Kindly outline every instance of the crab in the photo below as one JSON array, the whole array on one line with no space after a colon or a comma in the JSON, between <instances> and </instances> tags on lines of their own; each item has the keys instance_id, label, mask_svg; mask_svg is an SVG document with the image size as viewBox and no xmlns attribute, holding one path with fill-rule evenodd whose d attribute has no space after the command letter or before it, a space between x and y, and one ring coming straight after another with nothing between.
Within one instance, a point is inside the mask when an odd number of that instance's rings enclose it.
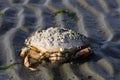
<instances>
[{"instance_id":1,"label":"crab","mask_svg":"<svg viewBox=\"0 0 120 80\"><path fill-rule=\"evenodd\" d=\"M43 30L39 30L35 31L32 35L25 40L25 43L26 47L23 47L21 51L20 56L23 57L23 64L28 68L33 71L36 71L37 69L37 67L33 67L32 65L33 65L30 60L31 58L37 60L38 62L41 61L49 61L53 63L56 62L64 62L70 59L74 59L78 58L82 59L79 57L84 56L90 55L91 51L89 44L88 38L81 34L70 29L54 27L50 27L50 28Z\"/></svg>"}]
</instances>

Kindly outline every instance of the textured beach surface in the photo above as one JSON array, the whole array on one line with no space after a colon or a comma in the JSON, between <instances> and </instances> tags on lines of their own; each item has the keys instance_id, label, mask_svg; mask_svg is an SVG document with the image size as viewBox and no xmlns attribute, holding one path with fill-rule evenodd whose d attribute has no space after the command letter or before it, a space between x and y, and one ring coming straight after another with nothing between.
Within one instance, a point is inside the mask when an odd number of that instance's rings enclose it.
<instances>
[{"instance_id":1,"label":"textured beach surface","mask_svg":"<svg viewBox=\"0 0 120 80\"><path fill-rule=\"evenodd\" d=\"M63 27L72 29L88 37L90 41L92 49L93 50L95 55L86 60L82 60L75 62L70 62L62 64L51 64L49 63L43 64L39 66L40 70L35 72L30 71L22 65L20 64L15 65L10 68L6 70L0 70L0 80L120 80L120 0L0 0L0 14L1 12L0 21L0 68L16 62L19 62L21 60L20 53L21 49L24 45L24 40L34 31L38 29L45 29L52 26L55 27ZM62 9L66 9L72 12L75 12L79 19L77 22L74 21L64 14L60 14L55 17L51 15L56 11Z\"/></svg>"}]
</instances>

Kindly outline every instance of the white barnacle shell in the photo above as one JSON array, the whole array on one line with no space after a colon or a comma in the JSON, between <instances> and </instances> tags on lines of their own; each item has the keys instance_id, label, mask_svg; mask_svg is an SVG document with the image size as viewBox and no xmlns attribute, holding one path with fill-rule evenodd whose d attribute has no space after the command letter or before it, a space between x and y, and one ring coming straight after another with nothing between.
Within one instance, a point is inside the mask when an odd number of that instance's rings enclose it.
<instances>
[{"instance_id":1,"label":"white barnacle shell","mask_svg":"<svg viewBox=\"0 0 120 80\"><path fill-rule=\"evenodd\" d=\"M36 32L32 35L29 37L28 38L26 41L26 45L30 45L35 47L42 51L43 52L47 52L45 51L50 52L48 51L52 52L57 51L61 51L61 52L65 50L66 49L68 50L73 48L77 48L82 46L86 44L87 42L88 44L87 38L84 36L80 34L79 34L76 32L72 30L68 29L55 27L56 28L51 27L45 30L39 31L41 32ZM85 40L84 42L82 41Z\"/></svg>"}]
</instances>

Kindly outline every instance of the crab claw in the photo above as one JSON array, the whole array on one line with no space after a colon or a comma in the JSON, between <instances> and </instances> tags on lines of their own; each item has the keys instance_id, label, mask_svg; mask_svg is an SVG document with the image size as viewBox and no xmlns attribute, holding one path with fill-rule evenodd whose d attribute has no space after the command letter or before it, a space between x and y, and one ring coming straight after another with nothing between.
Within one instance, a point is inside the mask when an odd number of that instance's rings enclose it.
<instances>
[{"instance_id":1,"label":"crab claw","mask_svg":"<svg viewBox=\"0 0 120 80\"><path fill-rule=\"evenodd\" d=\"M25 47L23 48L22 49L20 55L21 57L25 57L27 54L27 50L28 52L29 48Z\"/></svg>"},{"instance_id":2,"label":"crab claw","mask_svg":"<svg viewBox=\"0 0 120 80\"><path fill-rule=\"evenodd\" d=\"M24 65L27 67L31 66L30 65L29 60L29 56L27 55L24 60Z\"/></svg>"},{"instance_id":3,"label":"crab claw","mask_svg":"<svg viewBox=\"0 0 120 80\"><path fill-rule=\"evenodd\" d=\"M45 55L41 53L37 53L37 52L33 50L29 50L29 56L34 59L39 60L43 59L45 57L42 55Z\"/></svg>"},{"instance_id":4,"label":"crab claw","mask_svg":"<svg viewBox=\"0 0 120 80\"><path fill-rule=\"evenodd\" d=\"M24 60L24 64L26 68L27 67L32 71L36 71L37 69L37 65L36 67L32 67L34 66L34 64L30 64L29 57L28 55L27 55Z\"/></svg>"},{"instance_id":5,"label":"crab claw","mask_svg":"<svg viewBox=\"0 0 120 80\"><path fill-rule=\"evenodd\" d=\"M38 67L37 63L34 63L30 61L30 58L32 58L36 60L40 60L44 58L43 54L39 53L39 51L34 48L29 48L25 47L23 48L22 49L22 50L20 54L20 56L24 58L23 60L23 64L26 65L24 66L28 68L32 71L36 71L37 69L37 65Z\"/></svg>"},{"instance_id":6,"label":"crab claw","mask_svg":"<svg viewBox=\"0 0 120 80\"><path fill-rule=\"evenodd\" d=\"M39 69L31 67L30 67L29 68L31 71L35 71Z\"/></svg>"}]
</instances>

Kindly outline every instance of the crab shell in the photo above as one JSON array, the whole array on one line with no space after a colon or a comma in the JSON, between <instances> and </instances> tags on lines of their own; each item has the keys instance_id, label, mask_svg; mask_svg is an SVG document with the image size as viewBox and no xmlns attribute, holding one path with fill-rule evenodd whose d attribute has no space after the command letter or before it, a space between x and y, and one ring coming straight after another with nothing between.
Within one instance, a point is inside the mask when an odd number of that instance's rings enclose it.
<instances>
[{"instance_id":1,"label":"crab shell","mask_svg":"<svg viewBox=\"0 0 120 80\"><path fill-rule=\"evenodd\" d=\"M27 49L27 51L30 51L26 53L28 54L30 53L34 54L34 51L37 52L37 53L39 56L43 54L45 54L45 55L43 55L44 58L44 56L46 57L47 56L48 59L52 61L53 60L55 63L55 61L59 61L66 60L70 58L75 58L85 52L89 53L88 46L89 48L89 42L87 38L83 35L81 35L81 34L69 29L54 27L56 28L50 27L52 28L49 28L45 30L39 31L39 30L35 32L29 37L25 40L25 44L27 47L22 49L21 55L25 54ZM56 57L59 56L63 56L60 58L56 59ZM52 58L49 56L53 56L55 59L50 59ZM78 53L81 49L81 53L78 54ZM28 57L26 61L23 62L28 62ZM87 49L83 51L82 50L82 49ZM43 60L40 58L39 58L39 60ZM29 52L31 51L33 51L33 52ZM26 58L26 56L23 57ZM33 58L35 57L30 57ZM46 54L45 53L48 53ZM26 63L25 64L26 66Z\"/></svg>"},{"instance_id":2,"label":"crab shell","mask_svg":"<svg viewBox=\"0 0 120 80\"><path fill-rule=\"evenodd\" d=\"M48 30L37 31L33 34L27 39L26 38L25 44L28 46L33 46L40 50L40 51L45 53L46 52L55 52L60 51L60 52L65 50L68 49L66 50L71 51L73 49L77 48L81 48L83 46L87 46L89 44L88 39L84 36L69 29L61 28L56 27L56 28L51 27L51 28L46 29Z\"/></svg>"}]
</instances>

